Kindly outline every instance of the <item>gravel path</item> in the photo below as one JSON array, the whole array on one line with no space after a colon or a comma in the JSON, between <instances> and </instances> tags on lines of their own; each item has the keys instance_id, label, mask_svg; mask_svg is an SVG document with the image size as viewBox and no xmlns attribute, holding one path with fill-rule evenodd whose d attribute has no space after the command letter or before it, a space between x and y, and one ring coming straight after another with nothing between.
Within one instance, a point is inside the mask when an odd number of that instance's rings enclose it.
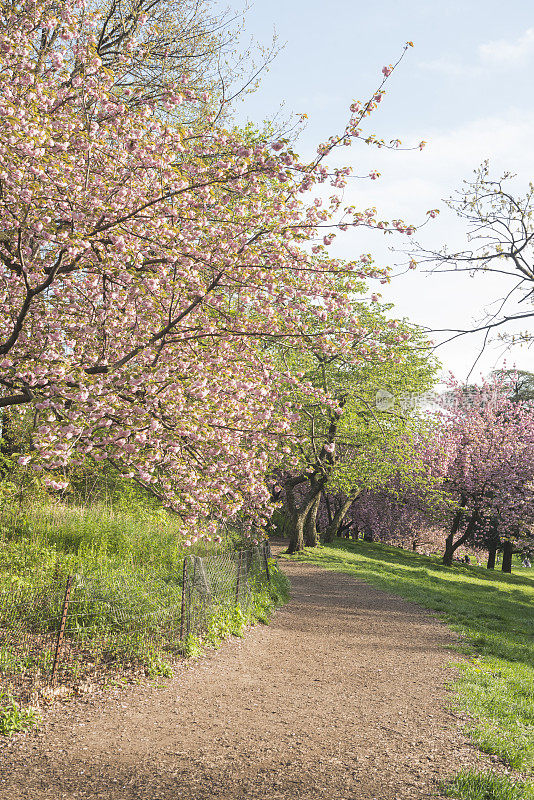
<instances>
[{"instance_id":1,"label":"gravel path","mask_svg":"<svg viewBox=\"0 0 534 800\"><path fill-rule=\"evenodd\" d=\"M282 566L292 580L292 600L275 614L270 626L255 626L243 640L233 640L195 663L188 664L162 688L134 686L106 695L105 703L94 698L53 711L40 733L13 741L0 752L0 800L73 800L77 798L101 798L105 800L367 800L427 800L439 796L436 783L463 765L476 763L477 756L461 733L457 718L444 709L448 698L443 686L453 673L447 667L451 654L443 647L455 643L454 633L418 607L345 576L300 563L284 562Z\"/></svg>"}]
</instances>

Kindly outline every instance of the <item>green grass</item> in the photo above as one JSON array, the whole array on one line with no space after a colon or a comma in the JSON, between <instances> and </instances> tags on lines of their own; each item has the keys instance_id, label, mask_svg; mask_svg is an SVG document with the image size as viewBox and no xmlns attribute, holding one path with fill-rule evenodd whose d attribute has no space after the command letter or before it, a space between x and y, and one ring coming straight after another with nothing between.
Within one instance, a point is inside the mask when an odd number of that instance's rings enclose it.
<instances>
[{"instance_id":1,"label":"green grass","mask_svg":"<svg viewBox=\"0 0 534 800\"><path fill-rule=\"evenodd\" d=\"M206 647L216 647L229 635L242 635L247 626L256 622L267 623L274 608L288 598L287 578L271 562L272 582L268 585L260 576L260 565L256 563L249 600L238 607L228 570L236 567L226 558L214 562L214 596L220 600L202 611L202 626L181 642L182 569L184 555L213 555L239 547L236 532L229 531L222 544L200 540L186 548L179 521L165 512L138 504L130 509L101 506L85 507L37 503L5 509L0 516L0 685L18 687L21 676L45 669L50 672L68 574L73 578L65 635L69 642L69 658L62 663L60 680L69 685L84 677L87 670L104 674L104 679L125 669L144 670L146 677L171 676L173 660L179 655L196 656ZM202 595L193 594L202 607Z\"/></svg>"},{"instance_id":2,"label":"green grass","mask_svg":"<svg viewBox=\"0 0 534 800\"><path fill-rule=\"evenodd\" d=\"M534 772L534 577L528 569L512 575L473 566L444 567L438 560L384 545L340 540L331 546L309 549L291 558L314 563L326 569L350 574L381 589L394 593L434 611L462 635L460 649L468 658L458 665L459 675L454 687L456 705L467 711L472 720L468 732L478 747L486 753L497 755L506 764L526 777ZM494 788L470 788L465 780L455 796L469 800L504 800L531 797L503 788L497 779ZM532 783L526 782L524 791L533 792ZM481 787L484 780L493 781L491 776L480 776ZM475 777L470 780L475 787Z\"/></svg>"},{"instance_id":3,"label":"green grass","mask_svg":"<svg viewBox=\"0 0 534 800\"><path fill-rule=\"evenodd\" d=\"M466 770L462 770L443 790L448 797L458 798L462 800L534 800L534 793L532 786L521 780L513 780L508 777L488 774L482 774Z\"/></svg>"},{"instance_id":4,"label":"green grass","mask_svg":"<svg viewBox=\"0 0 534 800\"><path fill-rule=\"evenodd\" d=\"M58 575L96 569L115 570L157 570L159 574L173 574L179 568L185 553L202 553L207 548L200 543L186 549L183 544L184 538L179 520L161 510L133 506L130 510L100 505L87 507L58 504L34 503L20 510L16 507L6 508L0 515L0 584L30 585L45 584Z\"/></svg>"}]
</instances>

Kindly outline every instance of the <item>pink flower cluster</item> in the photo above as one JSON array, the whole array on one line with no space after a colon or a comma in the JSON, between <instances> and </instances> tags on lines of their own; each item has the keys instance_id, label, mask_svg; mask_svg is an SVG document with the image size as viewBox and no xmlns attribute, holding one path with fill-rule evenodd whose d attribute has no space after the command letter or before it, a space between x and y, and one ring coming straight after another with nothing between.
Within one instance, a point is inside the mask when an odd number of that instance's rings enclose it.
<instances>
[{"instance_id":1,"label":"pink flower cluster","mask_svg":"<svg viewBox=\"0 0 534 800\"><path fill-rule=\"evenodd\" d=\"M222 127L170 124L159 111L206 100L185 87L188 78L166 87L158 101L144 99L143 86L120 90L101 62L84 0L64 0L58 17L56 0L38 0L10 8L0 19L0 356L2 373L1 405L31 403L37 416L33 465L50 473L49 486L56 491L64 487L56 472L89 458L109 461L179 512L187 523L234 514L245 509L253 515L271 513L264 474L291 431L295 380L259 342L282 337L296 348L304 341L303 320L313 319L328 334L316 340L326 353L341 348L359 360L376 347L352 315L351 292L361 291L361 279L386 275L359 259L343 264L325 255L334 234L321 229L338 226L333 217L341 205L337 196L326 207L304 202L302 195L329 178L322 157L359 131L359 123L381 99L379 94L363 109L353 106L355 116L341 137L333 137L313 164L301 164L284 141L251 143ZM341 224L376 227L375 211L348 208ZM53 29L52 46L37 70L34 42ZM332 405L332 398L310 386L301 389L312 401ZM337 169L332 184L342 188L349 170ZM311 255L305 245L320 235L323 241ZM136 43L127 45L134 59Z\"/></svg>"}]
</instances>

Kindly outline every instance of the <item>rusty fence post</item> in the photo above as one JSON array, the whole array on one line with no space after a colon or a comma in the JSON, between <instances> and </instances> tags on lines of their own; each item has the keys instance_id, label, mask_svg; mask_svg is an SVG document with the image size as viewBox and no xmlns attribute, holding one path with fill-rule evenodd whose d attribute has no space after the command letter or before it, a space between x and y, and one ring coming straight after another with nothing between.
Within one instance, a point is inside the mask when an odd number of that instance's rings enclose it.
<instances>
[{"instance_id":1,"label":"rusty fence post","mask_svg":"<svg viewBox=\"0 0 534 800\"><path fill-rule=\"evenodd\" d=\"M68 575L62 610L60 625L58 633L52 670L51 677L51 685L54 687L57 675L57 670L59 665L65 629L68 610L73 579L73 575Z\"/></svg>"},{"instance_id":2,"label":"rusty fence post","mask_svg":"<svg viewBox=\"0 0 534 800\"><path fill-rule=\"evenodd\" d=\"M182 586L181 609L180 637L180 640L183 641L184 637L184 631L186 608L186 587L188 579L188 575L187 562L188 556L184 556L183 567Z\"/></svg>"},{"instance_id":3,"label":"rusty fence post","mask_svg":"<svg viewBox=\"0 0 534 800\"><path fill-rule=\"evenodd\" d=\"M240 603L239 602L240 582L243 553L243 552L239 550L238 557L237 577L236 584L236 604Z\"/></svg>"}]
</instances>

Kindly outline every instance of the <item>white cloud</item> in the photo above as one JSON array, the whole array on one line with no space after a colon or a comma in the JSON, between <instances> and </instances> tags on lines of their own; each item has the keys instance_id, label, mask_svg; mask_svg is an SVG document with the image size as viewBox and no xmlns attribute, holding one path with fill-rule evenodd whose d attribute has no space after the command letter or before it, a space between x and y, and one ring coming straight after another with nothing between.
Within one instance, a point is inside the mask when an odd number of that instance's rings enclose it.
<instances>
[{"instance_id":1,"label":"white cloud","mask_svg":"<svg viewBox=\"0 0 534 800\"><path fill-rule=\"evenodd\" d=\"M478 54L480 61L489 66L502 67L500 66L511 67L524 64L534 52L534 28L529 28L524 34L515 41L511 42L504 39L492 41L478 46Z\"/></svg>"},{"instance_id":2,"label":"white cloud","mask_svg":"<svg viewBox=\"0 0 534 800\"><path fill-rule=\"evenodd\" d=\"M462 180L469 179L483 159L489 158L492 175L499 176L505 171L517 172L517 179L511 183L514 193L522 196L534 174L534 152L531 146L534 135L534 114L512 109L506 115L481 118L445 131L427 132L428 146L421 152L397 152L369 150L358 153L358 172L363 174L372 167L381 172L381 179L372 182L356 181L346 190L344 201L359 207L376 206L380 216L389 219L400 216L416 224L425 218L427 210L440 206L442 213L417 235L426 248L440 250L445 243L453 251L466 245L466 227L440 201L462 187ZM396 280L389 287L378 287L386 300L394 302L397 312L433 329L468 328L483 320L485 311L510 288L509 279L489 274L482 280L464 275L426 275L419 270ZM349 259L362 252L372 252L378 265L400 263L406 260L401 253L388 251L392 246L400 250L409 249L411 242L405 237L392 237L358 229L336 239L335 254ZM437 353L454 372L465 377L472 365L481 342L479 336L459 339L440 349ZM490 372L502 355L502 344L487 349L476 371ZM532 352L515 349L508 357L509 363L532 369ZM401 138L407 142L415 137L401 133Z\"/></svg>"},{"instance_id":3,"label":"white cloud","mask_svg":"<svg viewBox=\"0 0 534 800\"><path fill-rule=\"evenodd\" d=\"M431 71L446 75L453 77L457 77L476 76L481 74L481 69L480 65L469 65L461 62L450 57L444 57L430 61L419 63L419 67L427 71Z\"/></svg>"},{"instance_id":4,"label":"white cloud","mask_svg":"<svg viewBox=\"0 0 534 800\"><path fill-rule=\"evenodd\" d=\"M503 39L490 41L479 45L476 52L477 57L475 63L466 63L451 56L447 56L418 64L421 68L453 77L476 77L486 73L490 69L497 70L518 68L525 65L534 53L534 28L529 28L523 35L514 41Z\"/></svg>"},{"instance_id":5,"label":"white cloud","mask_svg":"<svg viewBox=\"0 0 534 800\"><path fill-rule=\"evenodd\" d=\"M429 142L422 152L418 150L407 152L353 148L353 155L356 173L364 175L375 169L382 174L378 181L354 181L349 183L344 199L359 206L374 205L387 216L398 215L415 222L426 211L441 204L442 199L461 187L462 180L472 178L473 172L484 160L489 159L492 175L499 176L506 171L518 174L518 191L523 194L534 174L534 151L531 144L534 137L534 113L512 108L506 114L486 116L446 130L426 130L423 135ZM401 140L406 143L418 141L412 132L400 131ZM339 164L348 157L343 151Z\"/></svg>"}]
</instances>

